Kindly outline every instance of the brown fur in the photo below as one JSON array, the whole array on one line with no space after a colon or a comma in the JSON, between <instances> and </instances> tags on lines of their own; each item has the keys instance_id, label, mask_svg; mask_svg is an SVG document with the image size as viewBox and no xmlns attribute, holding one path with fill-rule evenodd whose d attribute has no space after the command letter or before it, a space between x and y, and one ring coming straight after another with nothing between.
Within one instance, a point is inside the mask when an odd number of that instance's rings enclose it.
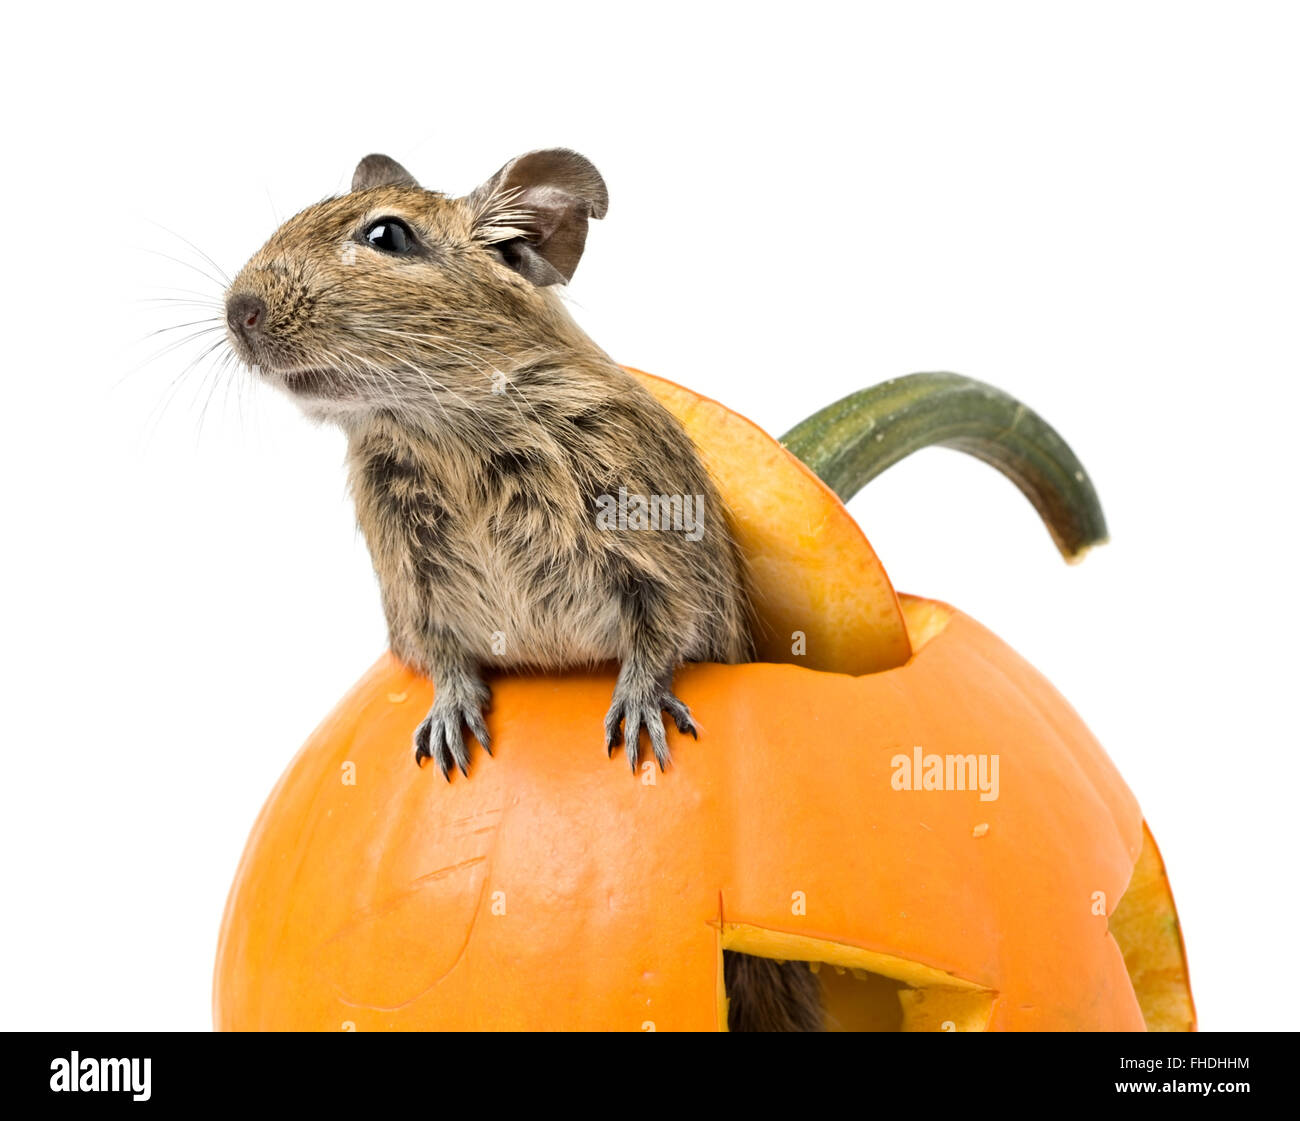
<instances>
[{"instance_id":1,"label":"brown fur","mask_svg":"<svg viewBox=\"0 0 1300 1121\"><path fill-rule=\"evenodd\" d=\"M728 1020L729 1030L739 1032L801 1032L825 1030L819 980L804 961L783 962L732 952L724 952L724 973L725 987L730 1001Z\"/></svg>"},{"instance_id":2,"label":"brown fur","mask_svg":"<svg viewBox=\"0 0 1300 1121\"><path fill-rule=\"evenodd\" d=\"M552 669L617 660L622 668L604 731L609 751L622 740L633 768L643 727L661 767L669 761L663 712L684 732L696 731L688 709L671 692L673 670L684 660L741 661L753 656L745 573L719 496L681 424L579 329L550 286L569 278L585 242L587 219L605 213L604 185L593 167L574 153L555 149L516 160L464 199L424 190L388 157L368 156L358 169L352 193L311 206L285 223L239 273L227 297L232 341L241 358L298 400L308 415L340 424L348 439L349 476L360 522L378 575L393 651L436 683L434 707L416 732L416 759L430 755L444 774L469 768L465 729L487 748L485 667ZM629 495L703 496L703 533L696 541L680 530L608 530L596 526L597 497ZM367 242L367 228L379 218L400 218L414 234L419 251L387 254ZM770 1008L762 965L737 977L739 1007ZM749 994L747 980L761 972L759 987Z\"/></svg>"}]
</instances>

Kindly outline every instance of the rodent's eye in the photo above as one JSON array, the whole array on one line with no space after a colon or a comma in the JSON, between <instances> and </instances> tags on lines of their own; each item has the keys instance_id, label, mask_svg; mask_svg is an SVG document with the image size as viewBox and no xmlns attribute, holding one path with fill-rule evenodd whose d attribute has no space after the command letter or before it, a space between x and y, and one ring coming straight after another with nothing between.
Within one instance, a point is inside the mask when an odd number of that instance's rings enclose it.
<instances>
[{"instance_id":1,"label":"rodent's eye","mask_svg":"<svg viewBox=\"0 0 1300 1121\"><path fill-rule=\"evenodd\" d=\"M415 239L408 225L400 219L390 217L382 217L367 225L363 235L365 242L375 249L394 254L404 254L412 252L415 248Z\"/></svg>"}]
</instances>

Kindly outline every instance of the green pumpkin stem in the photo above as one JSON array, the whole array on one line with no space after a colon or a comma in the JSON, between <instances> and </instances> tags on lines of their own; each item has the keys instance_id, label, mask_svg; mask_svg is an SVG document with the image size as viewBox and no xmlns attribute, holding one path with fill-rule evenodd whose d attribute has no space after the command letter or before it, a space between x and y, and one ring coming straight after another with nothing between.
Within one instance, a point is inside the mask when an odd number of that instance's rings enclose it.
<instances>
[{"instance_id":1,"label":"green pumpkin stem","mask_svg":"<svg viewBox=\"0 0 1300 1121\"><path fill-rule=\"evenodd\" d=\"M941 446L963 451L995 467L1015 484L1034 506L1067 561L1076 562L1092 547L1107 541L1107 529L1098 496L1083 466L1060 435L1038 415L1011 396L987 384L955 373L920 373L896 378L847 396L802 421L782 437L782 443L847 502L863 486L893 464L924 447Z\"/></svg>"}]
</instances>

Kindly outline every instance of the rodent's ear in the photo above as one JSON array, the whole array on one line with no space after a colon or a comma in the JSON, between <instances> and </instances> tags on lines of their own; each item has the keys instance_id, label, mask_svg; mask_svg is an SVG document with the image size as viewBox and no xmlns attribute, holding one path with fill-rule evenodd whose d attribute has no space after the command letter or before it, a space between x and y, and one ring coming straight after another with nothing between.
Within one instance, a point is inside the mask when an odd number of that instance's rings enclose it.
<instances>
[{"instance_id":1,"label":"rodent's ear","mask_svg":"<svg viewBox=\"0 0 1300 1121\"><path fill-rule=\"evenodd\" d=\"M383 186L417 187L418 184L414 177L399 164L388 156L376 153L365 156L359 163L352 179L351 190L355 192Z\"/></svg>"},{"instance_id":2,"label":"rodent's ear","mask_svg":"<svg viewBox=\"0 0 1300 1121\"><path fill-rule=\"evenodd\" d=\"M573 276L585 246L588 220L604 218L608 205L608 193L601 175L585 157L568 149L536 150L512 160L466 198L474 214L476 237L497 248L506 264L537 286L568 282Z\"/></svg>"}]
</instances>

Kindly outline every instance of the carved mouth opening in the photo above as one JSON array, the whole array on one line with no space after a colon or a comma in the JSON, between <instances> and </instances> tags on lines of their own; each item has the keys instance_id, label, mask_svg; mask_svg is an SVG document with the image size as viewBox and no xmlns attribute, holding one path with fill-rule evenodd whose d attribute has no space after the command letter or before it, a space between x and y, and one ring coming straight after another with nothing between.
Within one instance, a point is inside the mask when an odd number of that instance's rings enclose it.
<instances>
[{"instance_id":1,"label":"carved mouth opening","mask_svg":"<svg viewBox=\"0 0 1300 1121\"><path fill-rule=\"evenodd\" d=\"M826 1030L851 1032L985 1031L997 994L991 990L917 962L848 945L740 924L723 924L720 949L799 963L817 974ZM720 951L719 993L720 1025L726 1025L727 1001L722 975Z\"/></svg>"},{"instance_id":2,"label":"carved mouth opening","mask_svg":"<svg viewBox=\"0 0 1300 1121\"><path fill-rule=\"evenodd\" d=\"M827 1031L986 1031L998 996L997 992L914 961L852 946L748 925L723 923L719 940L718 1001L721 1028L727 1028L727 1002L722 965L722 950L801 963L818 977ZM1195 1031L1196 1015L1188 987L1185 952L1159 850L1144 825L1143 846L1128 886L1108 919L1109 936L1118 944L1148 1031Z\"/></svg>"}]
</instances>

